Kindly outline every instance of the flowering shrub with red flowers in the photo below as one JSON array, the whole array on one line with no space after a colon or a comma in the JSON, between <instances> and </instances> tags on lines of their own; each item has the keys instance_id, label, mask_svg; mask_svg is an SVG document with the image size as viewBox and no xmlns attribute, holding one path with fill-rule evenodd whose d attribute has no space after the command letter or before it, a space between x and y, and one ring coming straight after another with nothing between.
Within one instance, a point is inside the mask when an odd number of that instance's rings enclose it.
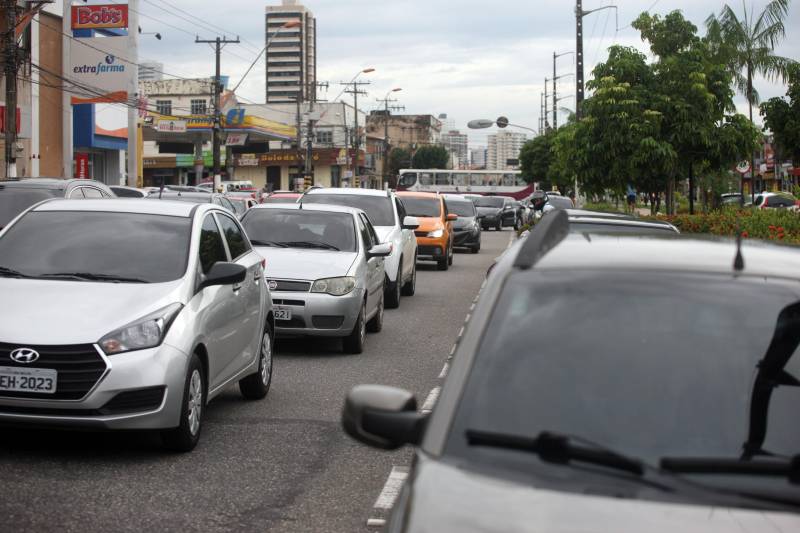
<instances>
[{"instance_id":1,"label":"flowering shrub with red flowers","mask_svg":"<svg viewBox=\"0 0 800 533\"><path fill-rule=\"evenodd\" d=\"M666 220L673 224L684 234L708 234L734 237L739 233L745 238L761 239L792 244L800 245L800 213L788 210L778 209L727 209L706 214L662 216L658 219Z\"/></svg>"}]
</instances>

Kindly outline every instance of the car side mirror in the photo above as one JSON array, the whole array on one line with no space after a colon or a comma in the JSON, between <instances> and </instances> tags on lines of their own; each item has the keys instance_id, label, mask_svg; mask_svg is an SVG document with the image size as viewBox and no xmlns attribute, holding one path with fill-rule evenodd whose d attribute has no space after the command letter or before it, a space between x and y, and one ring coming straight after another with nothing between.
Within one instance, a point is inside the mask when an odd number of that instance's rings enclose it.
<instances>
[{"instance_id":1,"label":"car side mirror","mask_svg":"<svg viewBox=\"0 0 800 533\"><path fill-rule=\"evenodd\" d=\"M418 445L421 441L427 422L428 416L417 412L417 403L413 393L400 389L377 385L360 385L352 389L347 395L342 414L342 424L346 433L356 440L373 447L388 450L393 450L407 444Z\"/></svg>"},{"instance_id":2,"label":"car side mirror","mask_svg":"<svg viewBox=\"0 0 800 533\"><path fill-rule=\"evenodd\" d=\"M230 285L241 283L245 280L247 274L247 270L244 266L233 263L225 262L217 262L212 267L199 286L198 290L211 286Z\"/></svg>"},{"instance_id":3,"label":"car side mirror","mask_svg":"<svg viewBox=\"0 0 800 533\"><path fill-rule=\"evenodd\" d=\"M392 251L392 247L391 243L382 243L372 247L366 254L368 259L379 257L388 257Z\"/></svg>"},{"instance_id":4,"label":"car side mirror","mask_svg":"<svg viewBox=\"0 0 800 533\"><path fill-rule=\"evenodd\" d=\"M446 220L449 221L454 221L458 219L458 215L456 214L451 213L446 216Z\"/></svg>"},{"instance_id":5,"label":"car side mirror","mask_svg":"<svg viewBox=\"0 0 800 533\"><path fill-rule=\"evenodd\" d=\"M410 216L406 216L403 221L402 229L414 230L418 229L420 225L419 220L415 217Z\"/></svg>"}]
</instances>

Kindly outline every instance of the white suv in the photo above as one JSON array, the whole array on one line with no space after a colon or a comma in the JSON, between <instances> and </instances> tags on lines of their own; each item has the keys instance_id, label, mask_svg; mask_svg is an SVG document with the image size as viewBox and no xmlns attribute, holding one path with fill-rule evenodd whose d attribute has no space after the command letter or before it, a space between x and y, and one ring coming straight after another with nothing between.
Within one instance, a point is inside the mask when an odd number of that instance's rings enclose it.
<instances>
[{"instance_id":1,"label":"white suv","mask_svg":"<svg viewBox=\"0 0 800 533\"><path fill-rule=\"evenodd\" d=\"M363 210L369 218L381 242L392 244L392 252L385 260L386 283L385 292L385 307L390 308L398 308L401 295L412 296L415 292L416 276L417 242L413 231L419 227L419 221L414 217L407 216L401 201L392 192L366 189L339 188L316 188L309 191L299 200L301 203L330 204L357 208Z\"/></svg>"}]
</instances>

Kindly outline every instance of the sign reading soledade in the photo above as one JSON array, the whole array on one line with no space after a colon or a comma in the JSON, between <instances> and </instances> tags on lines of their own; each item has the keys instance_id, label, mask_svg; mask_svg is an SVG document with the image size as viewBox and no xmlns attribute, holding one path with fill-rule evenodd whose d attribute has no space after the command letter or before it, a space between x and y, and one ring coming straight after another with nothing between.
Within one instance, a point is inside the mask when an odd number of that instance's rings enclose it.
<instances>
[{"instance_id":1,"label":"sign reading soledade","mask_svg":"<svg viewBox=\"0 0 800 533\"><path fill-rule=\"evenodd\" d=\"M116 4L112 5L80 5L72 6L72 30L85 29L123 29L128 27L128 8L127 4Z\"/></svg>"}]
</instances>

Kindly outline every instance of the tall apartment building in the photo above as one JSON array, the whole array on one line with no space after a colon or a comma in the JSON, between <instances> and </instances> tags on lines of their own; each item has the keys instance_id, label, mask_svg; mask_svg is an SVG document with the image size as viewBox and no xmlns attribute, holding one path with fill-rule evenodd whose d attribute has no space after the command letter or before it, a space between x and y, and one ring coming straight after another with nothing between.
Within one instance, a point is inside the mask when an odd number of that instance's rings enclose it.
<instances>
[{"instance_id":1,"label":"tall apartment building","mask_svg":"<svg viewBox=\"0 0 800 533\"><path fill-rule=\"evenodd\" d=\"M140 63L138 74L138 82L153 81L159 81L163 79L163 74L162 74L164 67L163 63L150 61L147 61Z\"/></svg>"},{"instance_id":2,"label":"tall apartment building","mask_svg":"<svg viewBox=\"0 0 800 533\"><path fill-rule=\"evenodd\" d=\"M470 169L477 170L486 169L487 163L487 147L478 147L470 150Z\"/></svg>"},{"instance_id":3,"label":"tall apartment building","mask_svg":"<svg viewBox=\"0 0 800 533\"><path fill-rule=\"evenodd\" d=\"M490 170L504 170L516 168L516 165L508 165L508 161L518 159L522 147L527 140L527 134L505 131L501 131L496 134L488 135L488 144L486 168Z\"/></svg>"},{"instance_id":4,"label":"tall apartment building","mask_svg":"<svg viewBox=\"0 0 800 533\"><path fill-rule=\"evenodd\" d=\"M300 21L301 25L297 27L281 30L272 41L266 52L266 103L293 103L298 96L304 101L315 99L317 78L316 65L316 20L311 11L294 0L283 0L280 6L266 6L266 40L287 22Z\"/></svg>"},{"instance_id":5,"label":"tall apartment building","mask_svg":"<svg viewBox=\"0 0 800 533\"><path fill-rule=\"evenodd\" d=\"M467 169L469 165L469 157L468 136L459 132L458 130L451 130L446 133L441 133L441 143L448 151L453 159L454 168L461 169Z\"/></svg>"}]
</instances>

